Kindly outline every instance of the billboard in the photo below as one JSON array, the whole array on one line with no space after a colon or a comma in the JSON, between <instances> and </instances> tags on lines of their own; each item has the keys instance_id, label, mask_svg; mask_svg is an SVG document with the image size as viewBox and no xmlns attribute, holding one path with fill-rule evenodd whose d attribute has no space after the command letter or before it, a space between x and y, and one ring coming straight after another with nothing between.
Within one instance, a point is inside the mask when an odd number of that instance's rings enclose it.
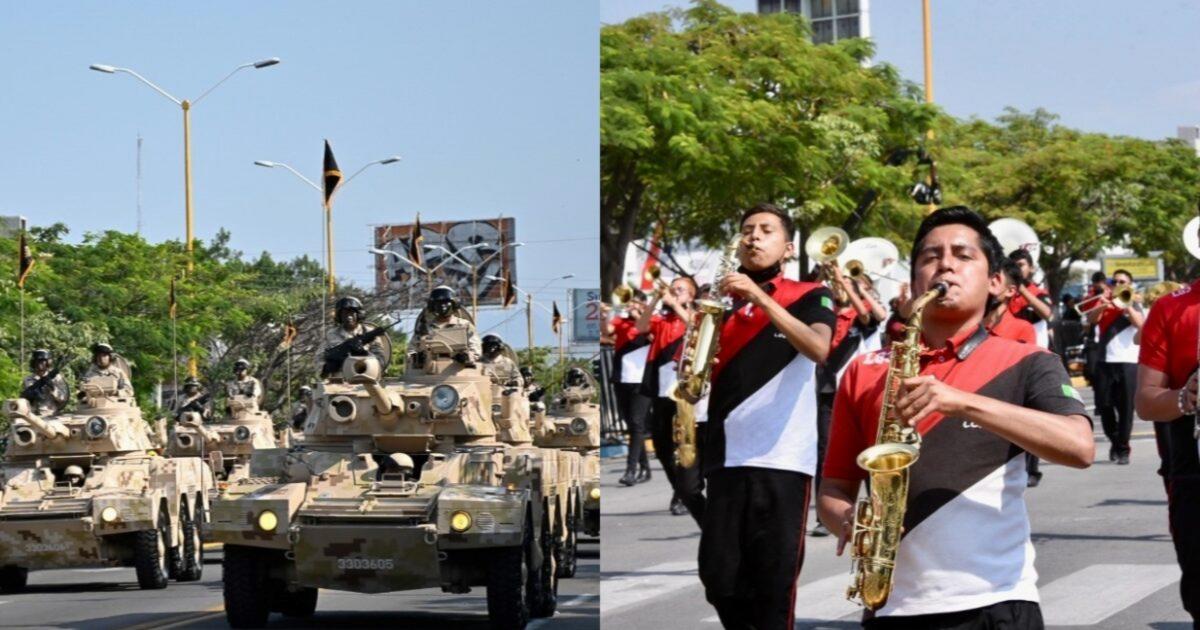
<instances>
[{"instance_id":1,"label":"billboard","mask_svg":"<svg viewBox=\"0 0 1200 630\"><path fill-rule=\"evenodd\" d=\"M600 305L600 291L596 289L571 289L571 331L570 340L571 344L599 343L600 339L601 318Z\"/></svg>"},{"instance_id":2,"label":"billboard","mask_svg":"<svg viewBox=\"0 0 1200 630\"><path fill-rule=\"evenodd\" d=\"M505 277L509 273L513 283L519 286L516 267L515 247L507 246L515 241L515 219L501 217L492 219L430 222L421 221L425 263L429 274L416 270L409 264L392 256L377 255L375 265L377 294L392 297L393 308L400 310L422 307L431 288L443 284L455 289L461 303L469 310L473 291L480 306L501 305L501 282L487 276ZM392 251L408 258L414 224L387 224L374 226L373 242L376 248Z\"/></svg>"},{"instance_id":3,"label":"billboard","mask_svg":"<svg viewBox=\"0 0 1200 630\"><path fill-rule=\"evenodd\" d=\"M1162 259L1157 256L1146 257L1109 255L1100 257L1102 270L1106 276L1111 278L1114 272L1118 270L1129 271L1135 281L1158 281L1163 278Z\"/></svg>"}]
</instances>

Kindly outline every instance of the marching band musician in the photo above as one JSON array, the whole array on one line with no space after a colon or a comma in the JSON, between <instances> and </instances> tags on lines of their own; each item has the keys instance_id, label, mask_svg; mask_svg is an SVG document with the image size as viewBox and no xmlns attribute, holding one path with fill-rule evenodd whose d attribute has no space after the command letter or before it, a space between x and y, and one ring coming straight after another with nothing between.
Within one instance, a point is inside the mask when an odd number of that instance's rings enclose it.
<instances>
[{"instance_id":1,"label":"marching band musician","mask_svg":"<svg viewBox=\"0 0 1200 630\"><path fill-rule=\"evenodd\" d=\"M894 416L923 436L920 458L911 466L904 522L890 597L882 608L864 615L865 628L1041 628L1033 548L1023 494L1026 476L1022 451L1033 452L1050 461L1082 469L1092 464L1094 448L1090 419L1059 358L1042 348L987 334L981 323L1001 290L1001 247L980 215L964 206L935 210L919 226L911 256L912 296L922 295L938 281L949 285L945 296L928 304L921 325L920 375L902 380L894 405ZM856 358L844 376L835 399L833 424L818 507L820 517L840 538L839 555L851 536L859 487L867 474L855 463L859 452L874 444L890 359L888 349Z\"/></svg>"},{"instance_id":2,"label":"marching band musician","mask_svg":"<svg viewBox=\"0 0 1200 630\"><path fill-rule=\"evenodd\" d=\"M1197 349L1200 345L1197 328L1200 320L1200 280L1156 300L1141 331L1137 378L1136 411L1140 418L1165 426L1168 437L1158 443L1167 449L1165 468L1168 501L1169 529L1181 570L1180 593L1184 609L1200 624L1200 461L1196 434L1197 390Z\"/></svg>"},{"instance_id":3,"label":"marching band musician","mask_svg":"<svg viewBox=\"0 0 1200 630\"><path fill-rule=\"evenodd\" d=\"M683 481L681 475L698 475L696 468L686 469L675 466L674 456L673 424L677 404L668 395L676 379L675 357L686 332L687 324L691 317L691 302L696 298L698 288L693 278L681 276L674 279L661 297L664 309L660 313L648 307L637 320L636 329L639 334L649 334L651 340L647 356L640 392L652 399L649 426L655 453L673 489L673 494L669 509L673 515L690 514L700 524L704 510L704 497L693 493L685 493L683 489L698 487L694 480Z\"/></svg>"},{"instance_id":4,"label":"marching band musician","mask_svg":"<svg viewBox=\"0 0 1200 630\"><path fill-rule=\"evenodd\" d=\"M1023 282L1023 275L1017 264L1010 258L1001 262L1002 271L1001 278L1002 284L997 306L991 309L985 319L985 325L991 334L1024 343L1037 344L1036 333L1033 325L1026 320L1013 315L1008 307L1010 302L1016 295Z\"/></svg>"},{"instance_id":5,"label":"marching band musician","mask_svg":"<svg viewBox=\"0 0 1200 630\"><path fill-rule=\"evenodd\" d=\"M826 360L835 319L830 291L818 283L790 281L782 276L782 261L795 252L791 241L796 229L789 213L769 204L757 204L741 216L740 270L720 278L719 291L734 298L733 307L723 322L707 405L703 444L700 460L706 479L708 502L701 528L699 571L707 596L725 628L771 630L793 628L795 588L803 558L810 483L816 467L816 408L815 365Z\"/></svg>"},{"instance_id":6,"label":"marching band musician","mask_svg":"<svg viewBox=\"0 0 1200 630\"><path fill-rule=\"evenodd\" d=\"M639 290L634 290L623 314L606 320L605 331L613 346L618 414L629 429L630 437L626 471L620 480L621 485L631 486L651 479L648 455L644 444L648 435L647 424L652 399L639 392L650 344L649 335L637 332L637 320L647 308L645 294Z\"/></svg>"},{"instance_id":7,"label":"marching band musician","mask_svg":"<svg viewBox=\"0 0 1200 630\"><path fill-rule=\"evenodd\" d=\"M1096 395L1096 407L1100 414L1103 429L1110 442L1109 461L1114 461L1119 465L1128 465L1131 451L1130 438L1132 431L1139 348L1135 338L1145 319L1141 309L1141 296L1137 295L1121 308L1112 302L1113 294L1126 288L1133 288L1132 275L1123 268L1112 272L1113 290L1099 296L1099 306L1088 312L1088 322L1096 325L1097 329L1100 362L1096 371L1097 381L1094 388Z\"/></svg>"},{"instance_id":8,"label":"marching band musician","mask_svg":"<svg viewBox=\"0 0 1200 630\"><path fill-rule=\"evenodd\" d=\"M1031 253L1024 249L1016 249L1009 254L1008 258L1017 264L1023 281L1017 286L1016 294L1009 301L1009 309L1012 314L1033 324L1037 335L1037 345L1049 349L1047 324L1053 317L1050 294L1042 287L1034 283L1033 278L1036 270Z\"/></svg>"}]
</instances>

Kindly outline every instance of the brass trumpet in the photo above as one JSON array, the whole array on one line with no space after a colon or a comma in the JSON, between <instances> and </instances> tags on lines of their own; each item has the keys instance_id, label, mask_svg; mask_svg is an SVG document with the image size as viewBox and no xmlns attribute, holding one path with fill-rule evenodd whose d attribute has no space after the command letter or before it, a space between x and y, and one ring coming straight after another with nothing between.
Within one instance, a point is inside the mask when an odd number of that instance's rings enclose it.
<instances>
[{"instance_id":1,"label":"brass trumpet","mask_svg":"<svg viewBox=\"0 0 1200 630\"><path fill-rule=\"evenodd\" d=\"M611 295L611 302L613 305L622 306L630 302L633 298L635 294L633 287L628 284L622 284L614 289Z\"/></svg>"},{"instance_id":2,"label":"brass trumpet","mask_svg":"<svg viewBox=\"0 0 1200 630\"><path fill-rule=\"evenodd\" d=\"M1135 292L1133 286L1127 286L1112 293L1110 297L1111 305L1119 309L1124 309L1133 302L1135 296L1140 296L1141 294ZM1106 294L1099 294L1081 301L1076 304L1074 308L1078 314L1084 316L1092 312L1105 307L1103 303L1084 309L1084 305L1099 301Z\"/></svg>"},{"instance_id":3,"label":"brass trumpet","mask_svg":"<svg viewBox=\"0 0 1200 630\"><path fill-rule=\"evenodd\" d=\"M846 273L851 279L858 280L867 275L867 272L864 264L858 260L851 260L846 263L845 268Z\"/></svg>"}]
</instances>

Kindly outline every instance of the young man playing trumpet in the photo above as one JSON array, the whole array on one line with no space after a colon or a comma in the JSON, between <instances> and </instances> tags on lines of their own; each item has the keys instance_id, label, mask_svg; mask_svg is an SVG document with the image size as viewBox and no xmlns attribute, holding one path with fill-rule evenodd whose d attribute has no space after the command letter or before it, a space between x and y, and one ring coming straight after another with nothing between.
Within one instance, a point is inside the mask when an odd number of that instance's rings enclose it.
<instances>
[{"instance_id":1,"label":"young man playing trumpet","mask_svg":"<svg viewBox=\"0 0 1200 630\"><path fill-rule=\"evenodd\" d=\"M742 214L738 271L719 279L719 292L734 299L720 332L720 348L712 374L701 460L707 484L707 504L700 543L699 568L708 601L715 607L724 626L733 629L781 630L793 628L795 586L803 559L810 483L816 467L816 409L815 366L827 358L834 319L831 293L820 284L787 280L782 275L782 262L794 253L792 243L795 227L789 213L772 205L761 203Z\"/></svg>"},{"instance_id":2,"label":"young man playing trumpet","mask_svg":"<svg viewBox=\"0 0 1200 630\"><path fill-rule=\"evenodd\" d=\"M890 596L880 609L865 614L866 628L1041 628L1033 549L1023 494L1026 483L1025 450L1060 464L1083 469L1092 463L1094 448L1091 423L1058 357L1039 347L988 334L982 320L1001 290L1001 248L982 217L964 206L937 210L923 221L915 238L911 262L912 296L921 296L940 282L947 286L947 293L925 306L922 324L919 375L903 380L893 401L893 418L921 435L920 456L910 468L902 534L897 553ZM867 474L855 463L859 452L874 445L890 360L890 348L856 358L844 375L838 391L818 508L821 520L841 538L840 553L851 535L859 489Z\"/></svg>"},{"instance_id":3,"label":"young man playing trumpet","mask_svg":"<svg viewBox=\"0 0 1200 630\"><path fill-rule=\"evenodd\" d=\"M1088 314L1088 323L1097 325L1100 363L1097 370L1096 403L1104 432L1110 443L1109 460L1121 465L1128 464L1131 451L1130 438L1132 431L1139 347L1135 338L1144 321L1141 305L1141 296L1133 293L1132 275L1123 268L1112 273L1113 284L1112 291L1097 298L1098 302ZM1117 305L1114 301L1118 293L1127 290L1131 297L1126 304Z\"/></svg>"}]
</instances>

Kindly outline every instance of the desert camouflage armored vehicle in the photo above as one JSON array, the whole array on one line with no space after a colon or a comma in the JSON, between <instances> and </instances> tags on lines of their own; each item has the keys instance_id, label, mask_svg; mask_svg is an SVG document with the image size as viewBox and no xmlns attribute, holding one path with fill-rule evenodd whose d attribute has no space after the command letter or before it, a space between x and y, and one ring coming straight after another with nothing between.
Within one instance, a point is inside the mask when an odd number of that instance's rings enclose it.
<instances>
[{"instance_id":1,"label":"desert camouflage armored vehicle","mask_svg":"<svg viewBox=\"0 0 1200 630\"><path fill-rule=\"evenodd\" d=\"M82 382L75 411L42 418L32 413L26 399L6 400L3 411L10 419L10 434L0 475L0 590L13 591L23 588L30 570L78 567L135 566L139 586L145 589L165 588L170 577L182 581L200 580L203 565L200 528L207 512L212 473L199 458L166 459L155 452L166 431L161 423L153 435L132 398L120 392L116 377L96 377Z\"/></svg>"},{"instance_id":2,"label":"desert camouflage armored vehicle","mask_svg":"<svg viewBox=\"0 0 1200 630\"><path fill-rule=\"evenodd\" d=\"M580 492L581 502L577 510L582 517L582 531L590 536L599 536L600 528L600 409L595 400L597 386L592 376L582 369L572 368L565 377L563 389L551 399L544 410L540 404L534 416L534 442L537 446L570 450L582 457L582 480ZM574 559L572 555L569 568L573 571ZM570 549L574 551L576 542L572 539Z\"/></svg>"},{"instance_id":3,"label":"desert camouflage armored vehicle","mask_svg":"<svg viewBox=\"0 0 1200 630\"><path fill-rule=\"evenodd\" d=\"M475 586L486 586L489 617L496 628L523 628L531 616L552 616L556 606L555 551L544 498L540 493L543 470L532 448L519 449L497 440L497 421L510 401L494 398L492 380L462 358L471 332L467 325L435 329L415 339L403 379L382 379L383 365L362 348L369 338L347 352L341 372L317 387L315 406L304 427L305 440L292 449L256 450L251 459L249 477L227 485L213 503L213 537L225 544L224 597L227 619L234 628L263 626L273 610L289 616L306 616L314 612L319 588L371 593L438 587L449 593L465 593Z\"/></svg>"},{"instance_id":4,"label":"desert camouflage armored vehicle","mask_svg":"<svg viewBox=\"0 0 1200 630\"><path fill-rule=\"evenodd\" d=\"M208 461L218 481L233 481L248 476L250 456L255 450L287 445L277 443L273 422L269 414L259 408L258 403L253 397L238 395L228 399L229 416L221 422L205 423L200 413L190 410L184 410L172 428L167 445L167 453L172 457L200 457Z\"/></svg>"}]
</instances>

